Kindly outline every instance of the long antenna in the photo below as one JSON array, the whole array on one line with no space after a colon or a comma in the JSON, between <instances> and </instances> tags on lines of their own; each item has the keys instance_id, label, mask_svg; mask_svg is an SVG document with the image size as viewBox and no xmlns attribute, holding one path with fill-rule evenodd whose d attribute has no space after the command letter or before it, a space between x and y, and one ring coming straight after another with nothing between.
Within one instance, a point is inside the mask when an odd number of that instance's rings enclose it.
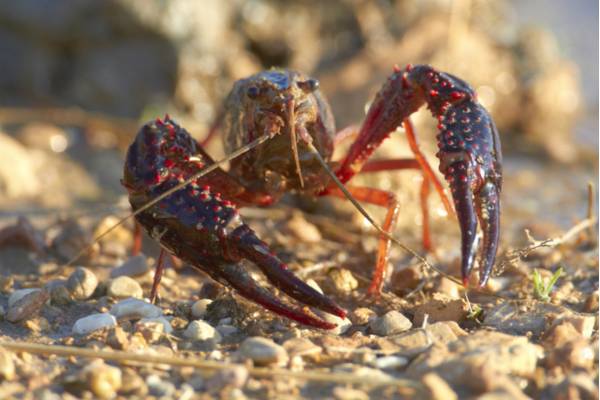
<instances>
[{"instance_id":1,"label":"long antenna","mask_svg":"<svg viewBox=\"0 0 600 400\"><path fill-rule=\"evenodd\" d=\"M112 226L92 240L88 245L83 248L63 266L71 266L76 261L84 254L90 250L92 246L126 221L151 207L168 196L182 189L195 180L213 171L223 164L234 159L270 139L271 135L263 135L234 151L222 159L217 161L193 175L189 178L170 189L164 192L144 205L120 220Z\"/></svg>"}]
</instances>

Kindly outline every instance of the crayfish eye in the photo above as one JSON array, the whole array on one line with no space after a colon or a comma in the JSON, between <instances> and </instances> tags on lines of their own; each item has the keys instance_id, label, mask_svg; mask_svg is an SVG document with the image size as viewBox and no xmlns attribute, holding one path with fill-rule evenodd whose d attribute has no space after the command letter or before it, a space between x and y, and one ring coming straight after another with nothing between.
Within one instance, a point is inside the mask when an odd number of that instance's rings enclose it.
<instances>
[{"instance_id":1,"label":"crayfish eye","mask_svg":"<svg viewBox=\"0 0 600 400\"><path fill-rule=\"evenodd\" d=\"M298 82L298 86L304 91L308 93L313 92L319 88L319 81L315 79L312 78L305 81Z\"/></svg>"},{"instance_id":2,"label":"crayfish eye","mask_svg":"<svg viewBox=\"0 0 600 400\"><path fill-rule=\"evenodd\" d=\"M246 94L250 99L255 99L259 96L260 92L260 90L259 88L255 86L252 86L248 88Z\"/></svg>"}]
</instances>

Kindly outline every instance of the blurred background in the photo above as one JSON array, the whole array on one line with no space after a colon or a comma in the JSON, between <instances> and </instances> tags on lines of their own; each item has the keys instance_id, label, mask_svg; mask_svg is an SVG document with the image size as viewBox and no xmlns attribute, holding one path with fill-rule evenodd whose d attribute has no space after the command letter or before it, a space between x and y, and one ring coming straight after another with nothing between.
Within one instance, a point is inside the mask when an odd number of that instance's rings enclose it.
<instances>
[{"instance_id":1,"label":"blurred background","mask_svg":"<svg viewBox=\"0 0 600 400\"><path fill-rule=\"evenodd\" d=\"M169 1L157 0L63 1L21 0L16 2L0 1L0 208L4 217L47 210L57 212L79 206L123 204L124 189L120 185L123 157L141 122L169 112L199 139L203 137L234 81L271 66L295 68L317 77L333 108L338 129L361 122L369 100L396 65L427 63L463 78L477 90L480 100L492 114L501 133L507 179L503 192L506 227L522 228L524 217L542 216L541 223L569 224L585 211L587 181L598 181L598 2L475 0L341 0L329 1L237 0ZM414 116L421 143L435 166L435 122L426 110ZM379 150L378 155L408 155L400 134ZM373 185L394 190L403 185L395 177L366 178ZM419 176L412 176L407 183L405 204L415 204ZM218 142L209 152L219 157Z\"/></svg>"}]
</instances>

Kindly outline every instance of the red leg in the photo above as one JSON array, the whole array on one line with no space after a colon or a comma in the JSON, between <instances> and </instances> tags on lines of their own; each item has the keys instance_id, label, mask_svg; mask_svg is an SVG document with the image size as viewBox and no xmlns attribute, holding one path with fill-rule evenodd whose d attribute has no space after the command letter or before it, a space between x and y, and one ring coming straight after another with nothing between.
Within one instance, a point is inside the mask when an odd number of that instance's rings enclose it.
<instances>
[{"instance_id":1,"label":"red leg","mask_svg":"<svg viewBox=\"0 0 600 400\"><path fill-rule=\"evenodd\" d=\"M387 213L382 228L386 232L391 233L395 225L398 216L399 208L399 204L393 193L373 188L347 186L348 190L357 200L387 208ZM372 295L380 295L385 270L389 257L389 252L391 241L384 236L381 236L379 242L376 266L371 283L367 292ZM342 198L346 196L337 188L332 188L327 194Z\"/></svg>"},{"instance_id":2,"label":"red leg","mask_svg":"<svg viewBox=\"0 0 600 400\"><path fill-rule=\"evenodd\" d=\"M142 231L141 226L136 220L135 222L134 229L133 242L132 251L131 249L132 256L136 256L136 255L140 254L142 245Z\"/></svg>"},{"instance_id":3,"label":"red leg","mask_svg":"<svg viewBox=\"0 0 600 400\"><path fill-rule=\"evenodd\" d=\"M447 196L445 195L443 187L440 181L439 181L432 168L425 157L420 150L414 130L414 128L409 118L405 118L403 122L409 145L424 174L424 177L427 176L428 180L432 182L441 199L449 216L454 214L454 210Z\"/></svg>"},{"instance_id":4,"label":"red leg","mask_svg":"<svg viewBox=\"0 0 600 400\"><path fill-rule=\"evenodd\" d=\"M157 262L154 277L153 283L150 295L150 302L154 304L155 302L158 290L164 269L165 260L164 259L165 254L165 250L161 248L160 254Z\"/></svg>"}]
</instances>

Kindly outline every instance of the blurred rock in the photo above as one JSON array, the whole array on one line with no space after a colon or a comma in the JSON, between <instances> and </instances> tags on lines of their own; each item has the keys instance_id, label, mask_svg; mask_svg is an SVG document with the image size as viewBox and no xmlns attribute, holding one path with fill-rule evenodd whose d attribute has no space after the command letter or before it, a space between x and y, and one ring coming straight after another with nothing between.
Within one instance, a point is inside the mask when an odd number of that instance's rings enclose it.
<instances>
[{"instance_id":1,"label":"blurred rock","mask_svg":"<svg viewBox=\"0 0 600 400\"><path fill-rule=\"evenodd\" d=\"M130 298L128 297L139 298L143 298L143 291L141 285L136 281L128 276L120 276L108 282L107 291L107 295L117 299Z\"/></svg>"},{"instance_id":2,"label":"blurred rock","mask_svg":"<svg viewBox=\"0 0 600 400\"><path fill-rule=\"evenodd\" d=\"M201 299L193 303L191 308L191 312L193 317L196 318L203 318L207 314L207 310L208 306L212 303L212 299Z\"/></svg>"},{"instance_id":3,"label":"blurred rock","mask_svg":"<svg viewBox=\"0 0 600 400\"><path fill-rule=\"evenodd\" d=\"M45 303L49 300L50 296L49 292L45 289L33 290L21 296L9 307L5 316L6 319L11 322L16 322L33 317L35 315L41 310Z\"/></svg>"},{"instance_id":4,"label":"blurred rock","mask_svg":"<svg viewBox=\"0 0 600 400\"><path fill-rule=\"evenodd\" d=\"M412 326L410 320L400 313L396 311L390 311L383 316L372 319L369 324L371 331L375 334L381 336L387 336L397 334L409 330Z\"/></svg>"},{"instance_id":5,"label":"blurred rock","mask_svg":"<svg viewBox=\"0 0 600 400\"><path fill-rule=\"evenodd\" d=\"M222 339L221 335L216 329L206 322L202 320L196 320L190 322L185 331L184 336L189 339L196 341L206 342L207 341L211 342L215 344L220 343Z\"/></svg>"},{"instance_id":6,"label":"blurred rock","mask_svg":"<svg viewBox=\"0 0 600 400\"><path fill-rule=\"evenodd\" d=\"M8 198L18 198L34 196L38 194L41 188L39 176L36 172L35 162L26 148L18 142L0 131L0 189L4 196Z\"/></svg>"},{"instance_id":7,"label":"blurred rock","mask_svg":"<svg viewBox=\"0 0 600 400\"><path fill-rule=\"evenodd\" d=\"M422 326L426 314L428 317L428 322L431 323L441 321L460 321L467 316L468 307L463 299L454 299L440 293L434 293L433 298L425 303L415 307L414 325L418 326Z\"/></svg>"},{"instance_id":8,"label":"blurred rock","mask_svg":"<svg viewBox=\"0 0 600 400\"><path fill-rule=\"evenodd\" d=\"M92 296L98 285L98 280L95 274L89 269L82 267L78 267L69 277L67 281L66 286L69 290L72 296L77 300L85 300Z\"/></svg>"},{"instance_id":9,"label":"blurred rock","mask_svg":"<svg viewBox=\"0 0 600 400\"><path fill-rule=\"evenodd\" d=\"M287 364L288 358L288 354L284 348L276 344L272 340L261 337L252 337L247 339L240 345L239 354L242 359L248 359L253 361L255 365L262 366L274 364L280 366Z\"/></svg>"},{"instance_id":10,"label":"blurred rock","mask_svg":"<svg viewBox=\"0 0 600 400\"><path fill-rule=\"evenodd\" d=\"M119 319L124 318L134 319L149 318L155 318L162 315L162 309L154 305L139 299L129 298L119 302L112 306L110 313Z\"/></svg>"},{"instance_id":11,"label":"blurred rock","mask_svg":"<svg viewBox=\"0 0 600 400\"><path fill-rule=\"evenodd\" d=\"M148 264L147 257L143 254L139 254L131 257L118 267L112 270L110 276L114 278L121 276L128 276L132 277L144 275L146 273L151 269Z\"/></svg>"},{"instance_id":12,"label":"blurred rock","mask_svg":"<svg viewBox=\"0 0 600 400\"><path fill-rule=\"evenodd\" d=\"M110 314L106 313L97 313L78 319L73 326L72 330L73 334L80 335L85 335L96 330L107 328L111 327L116 326L117 322L114 316Z\"/></svg>"}]
</instances>

